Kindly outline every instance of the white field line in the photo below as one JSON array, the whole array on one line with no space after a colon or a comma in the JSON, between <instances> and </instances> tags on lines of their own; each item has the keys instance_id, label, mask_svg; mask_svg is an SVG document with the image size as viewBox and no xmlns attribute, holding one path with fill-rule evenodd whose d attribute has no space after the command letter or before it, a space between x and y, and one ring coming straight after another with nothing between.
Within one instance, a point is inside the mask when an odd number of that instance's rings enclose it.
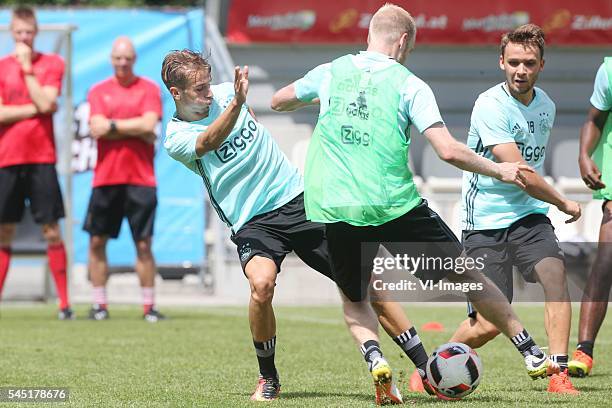
<instances>
[{"instance_id":1,"label":"white field line","mask_svg":"<svg viewBox=\"0 0 612 408\"><path fill-rule=\"evenodd\" d=\"M276 313L276 320L285 320L295 322L299 322L310 323L334 326L343 325L343 321L342 318L334 319L303 316L292 314L280 314ZM204 309L200 309L203 313L218 316L240 317L247 318L248 316L247 311L234 310L219 308L208 308ZM612 340L603 339L599 337L596 341L597 344L612 344Z\"/></svg>"}]
</instances>

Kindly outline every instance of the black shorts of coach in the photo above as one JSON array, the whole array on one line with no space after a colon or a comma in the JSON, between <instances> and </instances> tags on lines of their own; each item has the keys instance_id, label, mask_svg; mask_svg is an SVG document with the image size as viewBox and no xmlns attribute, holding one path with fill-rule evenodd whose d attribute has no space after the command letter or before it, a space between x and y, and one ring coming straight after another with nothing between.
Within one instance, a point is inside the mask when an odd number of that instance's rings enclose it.
<instances>
[{"instance_id":1,"label":"black shorts of coach","mask_svg":"<svg viewBox=\"0 0 612 408\"><path fill-rule=\"evenodd\" d=\"M474 258L481 257L484 261L484 268L483 273L496 284L511 303L513 298L513 270L515 266L526 282L536 283L535 267L541 260L552 257L564 261L564 254L560 247L552 225L548 217L542 214L531 214L520 219L507 228L475 231L463 231L462 241L467 255ZM475 310L468 302L468 316L475 317Z\"/></svg>"},{"instance_id":2,"label":"black shorts of coach","mask_svg":"<svg viewBox=\"0 0 612 408\"><path fill-rule=\"evenodd\" d=\"M156 187L121 184L117 185L102 186L93 188L83 229L93 236L108 236L112 238L118 238L123 218L127 217L134 242L151 237L153 233L155 215L157 204Z\"/></svg>"},{"instance_id":3,"label":"black shorts of coach","mask_svg":"<svg viewBox=\"0 0 612 408\"><path fill-rule=\"evenodd\" d=\"M438 215L428 207L427 201L423 199L420 204L402 216L378 226L354 226L343 222L326 224L326 230L334 280L349 300L355 302L364 300L367 295L372 273L373 263L379 249L379 245L383 245L393 256L406 254L410 254L414 247L411 243L418 243L420 248L426 247L433 256L448 256L456 259L461 256L463 250L459 241L450 229ZM437 282L447 275L448 271L436 270L415 272L415 276L421 280ZM420 251L417 256L421 255Z\"/></svg>"},{"instance_id":4,"label":"black shorts of coach","mask_svg":"<svg viewBox=\"0 0 612 408\"><path fill-rule=\"evenodd\" d=\"M325 276L331 278L331 271L324 224L307 221L302 193L291 201L277 209L254 217L239 229L231 238L236 245L242 268L244 272L248 262L255 256L260 256L270 259L276 264L277 272L281 272L281 265L286 255L292 251L309 266Z\"/></svg>"},{"instance_id":5,"label":"black shorts of coach","mask_svg":"<svg viewBox=\"0 0 612 408\"><path fill-rule=\"evenodd\" d=\"M34 221L38 224L48 224L56 222L65 216L61 190L58 181L56 169L54 164L27 164L0 168L0 223L17 223L21 221L24 213L26 200L29 201L29 205Z\"/></svg>"}]
</instances>

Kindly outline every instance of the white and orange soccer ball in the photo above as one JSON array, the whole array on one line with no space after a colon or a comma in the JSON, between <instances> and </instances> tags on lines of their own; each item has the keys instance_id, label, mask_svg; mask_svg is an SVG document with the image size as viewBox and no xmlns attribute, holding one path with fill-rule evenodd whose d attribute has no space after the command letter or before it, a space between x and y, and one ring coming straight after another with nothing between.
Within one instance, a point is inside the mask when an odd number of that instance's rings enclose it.
<instances>
[{"instance_id":1,"label":"white and orange soccer ball","mask_svg":"<svg viewBox=\"0 0 612 408\"><path fill-rule=\"evenodd\" d=\"M441 394L451 399L459 399L473 392L479 384L483 371L481 360L475 351L468 346L462 343L448 343L440 346L434 351L428 360L426 368L427 377L431 385L437 389Z\"/></svg>"}]
</instances>

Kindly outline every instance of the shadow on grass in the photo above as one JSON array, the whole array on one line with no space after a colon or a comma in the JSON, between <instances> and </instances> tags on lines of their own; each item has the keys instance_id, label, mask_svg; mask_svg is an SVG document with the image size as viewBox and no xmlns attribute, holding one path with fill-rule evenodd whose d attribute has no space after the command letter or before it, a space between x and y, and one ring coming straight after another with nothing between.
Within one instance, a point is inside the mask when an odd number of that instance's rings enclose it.
<instances>
[{"instance_id":1,"label":"shadow on grass","mask_svg":"<svg viewBox=\"0 0 612 408\"><path fill-rule=\"evenodd\" d=\"M610 373L606 372L600 372L602 371L595 373L590 373L588 376L584 377L572 377L572 380L582 381L587 380L590 378L608 377Z\"/></svg>"},{"instance_id":2,"label":"shadow on grass","mask_svg":"<svg viewBox=\"0 0 612 408\"><path fill-rule=\"evenodd\" d=\"M575 382L574 383L574 387L575 385L576 389L582 392L604 392L604 390L608 396L610 392L610 390L609 386L605 386L603 383L601 386L594 386L590 385L584 386Z\"/></svg>"},{"instance_id":3,"label":"shadow on grass","mask_svg":"<svg viewBox=\"0 0 612 408\"><path fill-rule=\"evenodd\" d=\"M504 406L521 406L516 404L522 403L513 398L505 397L499 395L470 395L456 402L475 404L487 404L494 403L497 407L500 403ZM426 395L421 395L415 396L413 393L412 395L403 395L404 404L417 404L430 403L449 404L449 402ZM573 406L576 402L571 399L555 399L554 402L550 401L556 405L569 405Z\"/></svg>"},{"instance_id":4,"label":"shadow on grass","mask_svg":"<svg viewBox=\"0 0 612 408\"><path fill-rule=\"evenodd\" d=\"M511 398L504 398L500 396L472 395L459 400L459 401L463 402L478 403L503 403L506 405L512 405L516 401ZM445 401L428 395L423 394L419 395L409 394L407 395L403 395L404 404L411 403L434 403L449 404L449 401Z\"/></svg>"},{"instance_id":5,"label":"shadow on grass","mask_svg":"<svg viewBox=\"0 0 612 408\"><path fill-rule=\"evenodd\" d=\"M298 391L296 392L281 392L280 399L285 400L295 399L302 398L328 398L332 397L349 398L353 398L357 400L369 402L374 402L374 394L368 395L370 394L349 393L333 392L309 391ZM239 395L249 397L251 396L251 394L243 393L234 393L234 395Z\"/></svg>"},{"instance_id":6,"label":"shadow on grass","mask_svg":"<svg viewBox=\"0 0 612 408\"><path fill-rule=\"evenodd\" d=\"M282 394L282 398L286 399L305 398L318 398L339 397L343 397L352 398L364 401L370 402L374 401L374 395L355 393L324 392L312 391L302 391L300 392L287 392Z\"/></svg>"}]
</instances>

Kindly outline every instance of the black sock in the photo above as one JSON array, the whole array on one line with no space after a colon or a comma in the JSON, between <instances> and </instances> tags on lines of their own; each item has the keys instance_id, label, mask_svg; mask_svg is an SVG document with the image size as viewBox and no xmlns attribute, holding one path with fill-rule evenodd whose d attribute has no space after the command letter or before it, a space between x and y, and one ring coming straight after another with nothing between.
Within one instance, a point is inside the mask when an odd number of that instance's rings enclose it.
<instances>
[{"instance_id":1,"label":"black sock","mask_svg":"<svg viewBox=\"0 0 612 408\"><path fill-rule=\"evenodd\" d=\"M520 353L524 356L533 355L537 357L543 356L544 354L536 344L525 329L523 331L511 338L512 342Z\"/></svg>"},{"instance_id":2,"label":"black sock","mask_svg":"<svg viewBox=\"0 0 612 408\"><path fill-rule=\"evenodd\" d=\"M364 359L368 365L368 368L371 372L373 362L378 358L384 358L378 342L374 340L367 340L361 347L361 351L364 357Z\"/></svg>"},{"instance_id":3,"label":"black sock","mask_svg":"<svg viewBox=\"0 0 612 408\"><path fill-rule=\"evenodd\" d=\"M412 327L399 335L393 338L396 344L398 344L414 364L422 378L425 376L426 368L428 357L423 345L414 327Z\"/></svg>"},{"instance_id":4,"label":"black sock","mask_svg":"<svg viewBox=\"0 0 612 408\"><path fill-rule=\"evenodd\" d=\"M579 350L583 352L592 358L593 357L594 341L583 341L578 343L577 348Z\"/></svg>"},{"instance_id":5,"label":"black sock","mask_svg":"<svg viewBox=\"0 0 612 408\"><path fill-rule=\"evenodd\" d=\"M568 355L566 354L551 354L550 357L551 361L555 363L560 366L560 371L563 372L567 370L568 366Z\"/></svg>"},{"instance_id":6,"label":"black sock","mask_svg":"<svg viewBox=\"0 0 612 408\"><path fill-rule=\"evenodd\" d=\"M278 379L278 374L275 366L274 359L275 355L276 335L272 338L264 342L258 342L253 340L257 356L261 376L265 378L273 378Z\"/></svg>"}]
</instances>

